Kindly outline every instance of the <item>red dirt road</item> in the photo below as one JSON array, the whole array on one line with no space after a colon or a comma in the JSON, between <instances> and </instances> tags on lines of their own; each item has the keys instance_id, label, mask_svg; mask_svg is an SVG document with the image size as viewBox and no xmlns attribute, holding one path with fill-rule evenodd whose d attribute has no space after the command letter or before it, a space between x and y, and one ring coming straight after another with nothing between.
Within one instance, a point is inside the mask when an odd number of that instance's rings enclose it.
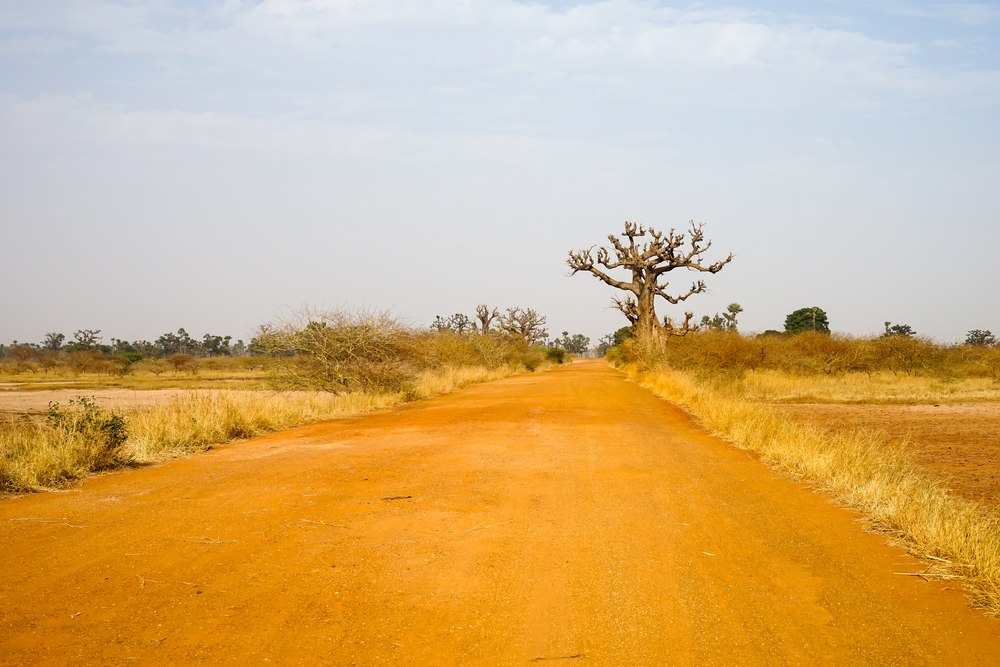
<instances>
[{"instance_id":1,"label":"red dirt road","mask_svg":"<svg viewBox=\"0 0 1000 667\"><path fill-rule=\"evenodd\" d=\"M857 517L698 430L681 411L657 399L599 361L584 361L543 374L516 377L360 418L321 423L150 468L90 479L79 492L33 495L0 502L0 663L7 665L221 664L354 665L523 665L538 662L574 665L1000 665L1000 623L967 608L961 591L894 573L920 571L921 564L860 530Z\"/></svg>"}]
</instances>

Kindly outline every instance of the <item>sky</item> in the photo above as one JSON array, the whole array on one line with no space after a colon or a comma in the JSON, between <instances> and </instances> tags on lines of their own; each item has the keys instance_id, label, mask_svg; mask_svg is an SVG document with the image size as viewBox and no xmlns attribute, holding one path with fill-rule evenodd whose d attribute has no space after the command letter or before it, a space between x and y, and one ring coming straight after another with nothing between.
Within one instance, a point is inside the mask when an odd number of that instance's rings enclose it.
<instances>
[{"instance_id":1,"label":"sky","mask_svg":"<svg viewBox=\"0 0 1000 667\"><path fill-rule=\"evenodd\" d=\"M781 329L788 312L816 305L827 311L832 330L861 335L883 331L884 322L904 323L943 342L961 341L970 329L1000 330L1000 4L853 0L742 3L615 0L600 2L485 0L153 0L2 0L0 7L0 341L40 341L46 333L100 328L106 338L151 339L176 329L248 339L254 327L302 305L390 309L421 325L454 313L473 314L476 305L531 307L547 316L550 333L583 333L594 340L628 323L609 303L618 292L588 275L568 276L567 252L604 244L627 220L663 231L702 222L714 244L705 259L737 256L723 271L706 279L710 292L673 307L660 301L658 314L709 316L738 301L742 330ZM686 291L695 276L674 273L669 290Z\"/></svg>"}]
</instances>

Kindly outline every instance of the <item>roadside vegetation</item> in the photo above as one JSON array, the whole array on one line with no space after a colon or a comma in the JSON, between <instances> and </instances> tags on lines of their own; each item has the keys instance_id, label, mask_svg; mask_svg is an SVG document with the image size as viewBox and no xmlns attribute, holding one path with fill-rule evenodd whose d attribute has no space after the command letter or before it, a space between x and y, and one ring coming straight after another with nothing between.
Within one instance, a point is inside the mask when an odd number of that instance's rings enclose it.
<instances>
[{"instance_id":1,"label":"roadside vegetation","mask_svg":"<svg viewBox=\"0 0 1000 667\"><path fill-rule=\"evenodd\" d=\"M98 471L131 466L198 451L220 444L315 421L355 415L452 391L471 384L539 370L568 359L564 351L534 346L522 335L469 329L461 334L448 328L422 331L387 313L344 309L329 311L306 309L260 327L255 340L259 353L251 382L258 388L253 391L215 390L193 391L165 404L125 411L104 410L86 398L77 398L64 406L52 403L44 416L8 415L0 425L0 493L23 492L62 485ZM180 368L169 372L179 375L188 372Z\"/></svg>"},{"instance_id":2,"label":"roadside vegetation","mask_svg":"<svg viewBox=\"0 0 1000 667\"><path fill-rule=\"evenodd\" d=\"M943 345L922 337L894 334L866 337L822 333L811 329L797 334L744 335L734 330L708 329L647 350L634 345L626 350L620 346L611 355L627 354L630 359L645 365L667 365L738 393L748 400L759 401L864 403L934 403L979 400L1000 400L1000 347L993 345Z\"/></svg>"},{"instance_id":3,"label":"roadside vegetation","mask_svg":"<svg viewBox=\"0 0 1000 667\"><path fill-rule=\"evenodd\" d=\"M969 590L973 604L1000 616L1000 511L949 493L945 481L919 469L903 443L890 443L876 428L839 431L798 422L779 413L770 403L781 401L822 400L840 402L944 402L950 400L998 400L1000 388L995 369L1000 350L983 345L942 346L925 339L889 336L865 338L823 334L813 330L785 336L744 336L734 331L709 330L669 339L628 339L608 353L611 361L628 372L633 380L691 413L709 430L741 449L754 451L768 464L823 491L864 514L869 530L881 533L930 565L922 576L959 581Z\"/></svg>"}]
</instances>

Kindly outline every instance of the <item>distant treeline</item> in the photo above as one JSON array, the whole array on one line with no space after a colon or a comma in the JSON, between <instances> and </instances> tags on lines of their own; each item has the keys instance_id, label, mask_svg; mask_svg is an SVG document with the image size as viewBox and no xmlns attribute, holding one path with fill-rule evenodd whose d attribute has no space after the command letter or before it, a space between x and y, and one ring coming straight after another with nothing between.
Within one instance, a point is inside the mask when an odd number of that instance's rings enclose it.
<instances>
[{"instance_id":1,"label":"distant treeline","mask_svg":"<svg viewBox=\"0 0 1000 667\"><path fill-rule=\"evenodd\" d=\"M206 334L199 340L192 337L181 327L176 333L165 333L152 342L144 340L129 341L115 338L111 338L109 343L104 343L100 330L78 330L73 335L73 340L67 341L63 333L49 332L40 343L22 343L15 340L9 345L0 344L0 358L15 358L21 361L56 359L61 355L85 352L111 356L133 355L143 358L165 358L180 354L198 358L217 357L221 356L234 357L253 355L258 352L253 341L248 346L242 339L232 343L232 337Z\"/></svg>"}]
</instances>

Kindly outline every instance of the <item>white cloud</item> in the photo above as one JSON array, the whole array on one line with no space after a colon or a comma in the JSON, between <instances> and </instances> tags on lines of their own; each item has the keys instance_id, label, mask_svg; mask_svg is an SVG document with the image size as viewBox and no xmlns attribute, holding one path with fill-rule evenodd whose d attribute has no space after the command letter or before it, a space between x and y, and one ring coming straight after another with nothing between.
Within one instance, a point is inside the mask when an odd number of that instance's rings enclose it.
<instances>
[{"instance_id":1,"label":"white cloud","mask_svg":"<svg viewBox=\"0 0 1000 667\"><path fill-rule=\"evenodd\" d=\"M489 113L497 113L496 97L562 99L573 107L613 98L654 105L683 103L695 99L711 105L746 105L767 108L813 103L855 106L885 101L885 96L932 97L946 90L957 103L993 104L996 90L965 90L960 79L916 63L920 47L872 38L862 32L811 25L802 16L791 19L739 9L676 9L638 0L603 0L562 11L509 0L265 0L256 4L231 0L198 11L166 2L122 4L88 0L65 2L61 11L0 10L0 24L11 27L49 28L64 35L91 37L107 53L156 56L168 63L173 81L183 72L191 82L201 81L210 73L223 73L229 85L285 85L303 88L336 113L342 103L361 111L415 114L427 94L449 90L466 100L491 95ZM985 20L995 11L985 4L951 4L916 10L901 4L890 12L932 12L964 21ZM980 73L980 84L992 80L988 73Z\"/></svg>"}]
</instances>

